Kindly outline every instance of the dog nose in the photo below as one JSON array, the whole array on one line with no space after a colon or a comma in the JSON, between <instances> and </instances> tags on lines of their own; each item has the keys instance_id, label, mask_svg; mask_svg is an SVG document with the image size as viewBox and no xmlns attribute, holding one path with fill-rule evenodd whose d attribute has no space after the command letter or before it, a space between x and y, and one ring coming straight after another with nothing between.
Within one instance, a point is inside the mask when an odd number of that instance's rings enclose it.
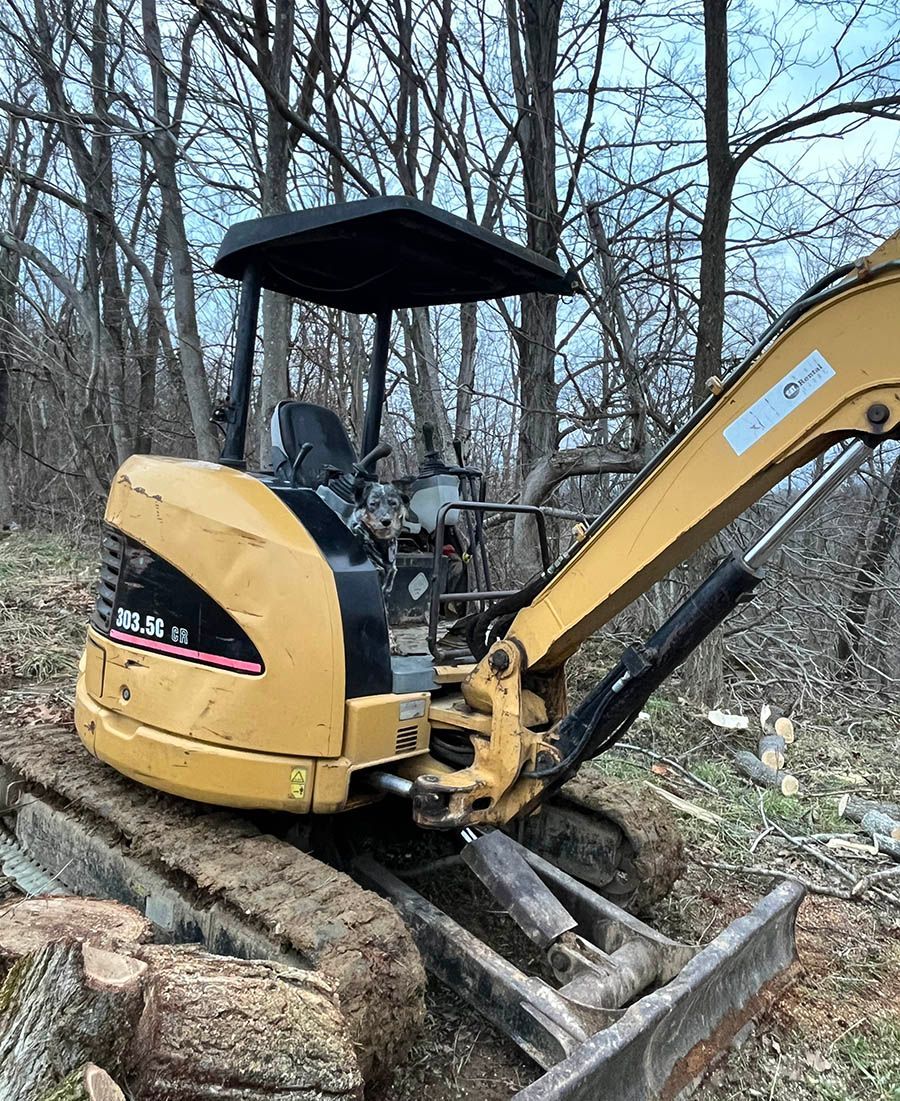
<instances>
[{"instance_id":1,"label":"dog nose","mask_svg":"<svg viewBox=\"0 0 900 1101\"><path fill-rule=\"evenodd\" d=\"M391 525L391 518L384 518L381 520L382 526L386 527Z\"/></svg>"}]
</instances>

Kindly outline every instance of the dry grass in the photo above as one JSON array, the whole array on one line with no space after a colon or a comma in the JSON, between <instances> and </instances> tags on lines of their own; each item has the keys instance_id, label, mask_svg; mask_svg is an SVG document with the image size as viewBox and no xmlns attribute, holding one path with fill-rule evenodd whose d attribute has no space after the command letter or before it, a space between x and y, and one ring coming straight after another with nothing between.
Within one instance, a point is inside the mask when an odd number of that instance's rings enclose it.
<instances>
[{"instance_id":1,"label":"dry grass","mask_svg":"<svg viewBox=\"0 0 900 1101\"><path fill-rule=\"evenodd\" d=\"M0 541L0 683L9 684L18 678L44 682L74 675L92 603L97 554L92 542L71 542L67 537L25 530L15 532Z\"/></svg>"}]
</instances>

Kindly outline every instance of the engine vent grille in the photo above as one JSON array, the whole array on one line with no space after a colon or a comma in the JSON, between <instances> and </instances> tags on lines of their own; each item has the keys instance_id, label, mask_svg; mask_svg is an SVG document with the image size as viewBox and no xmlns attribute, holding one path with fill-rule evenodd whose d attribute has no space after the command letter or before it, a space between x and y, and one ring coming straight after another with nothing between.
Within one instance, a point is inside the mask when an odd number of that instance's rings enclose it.
<instances>
[{"instance_id":1,"label":"engine vent grille","mask_svg":"<svg viewBox=\"0 0 900 1101\"><path fill-rule=\"evenodd\" d=\"M91 621L94 627L106 633L110 630L114 603L125 549L125 537L113 528L104 526L101 541L101 565L94 612Z\"/></svg>"},{"instance_id":2,"label":"engine vent grille","mask_svg":"<svg viewBox=\"0 0 900 1101\"><path fill-rule=\"evenodd\" d=\"M395 746L395 752L399 754L416 750L418 747L418 742L419 730L417 725L398 728Z\"/></svg>"}]
</instances>

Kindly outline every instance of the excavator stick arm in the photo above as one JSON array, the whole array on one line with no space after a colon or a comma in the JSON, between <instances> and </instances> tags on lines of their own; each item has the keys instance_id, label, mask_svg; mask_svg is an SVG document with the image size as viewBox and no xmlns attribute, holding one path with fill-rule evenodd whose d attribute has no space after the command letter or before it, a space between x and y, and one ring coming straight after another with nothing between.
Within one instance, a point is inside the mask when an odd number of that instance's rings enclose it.
<instances>
[{"instance_id":1,"label":"excavator stick arm","mask_svg":"<svg viewBox=\"0 0 900 1101\"><path fill-rule=\"evenodd\" d=\"M519 610L502 639L495 642L463 684L463 694L473 716L473 761L468 768L420 777L414 784L414 813L420 824L443 827L505 822L532 809L584 760L611 744L617 727L624 730L647 696L759 581L760 575L746 560L735 557L707 580L643 648L627 650L621 668L613 670L570 716L558 708L563 664L582 642L791 472L845 439L858 440L852 456L841 465L845 475L861 463L875 445L900 431L900 368L895 351L900 338L900 238L899 234L834 286L820 284L789 311L787 321L768 346L759 346L725 382L713 381L711 398L682 433L653 460L575 549L560 557L529 590L531 602ZM543 683L548 687L545 725L515 708ZM490 734L485 738L483 716L490 715Z\"/></svg>"}]
</instances>

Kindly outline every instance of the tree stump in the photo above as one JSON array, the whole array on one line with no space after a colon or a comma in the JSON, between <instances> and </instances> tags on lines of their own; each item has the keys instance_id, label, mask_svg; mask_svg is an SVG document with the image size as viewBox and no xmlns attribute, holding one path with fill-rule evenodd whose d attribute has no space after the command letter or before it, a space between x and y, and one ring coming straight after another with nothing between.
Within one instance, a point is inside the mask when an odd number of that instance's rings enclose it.
<instances>
[{"instance_id":1,"label":"tree stump","mask_svg":"<svg viewBox=\"0 0 900 1101\"><path fill-rule=\"evenodd\" d=\"M196 947L150 945L139 949L139 956L150 967L145 981L145 1007L130 1050L129 1083L136 1101L213 1101L228 1096L246 1101L320 1101L362 1097L362 1079L345 1020L339 1010L330 985L319 974L265 961L251 961L212 955Z\"/></svg>"},{"instance_id":2,"label":"tree stump","mask_svg":"<svg viewBox=\"0 0 900 1101\"><path fill-rule=\"evenodd\" d=\"M77 942L57 942L42 946L37 952L20 958L9 972L0 988L0 1096L5 1101L37 1101L79 1066L91 1062L117 1067L143 1009L142 979L148 965L129 956L116 954Z\"/></svg>"},{"instance_id":3,"label":"tree stump","mask_svg":"<svg viewBox=\"0 0 900 1101\"><path fill-rule=\"evenodd\" d=\"M152 924L135 909L115 901L67 896L48 896L28 899L11 900L0 906L0 973L24 956L34 953L49 943L58 941L81 942L110 951L122 948L127 952L134 946L151 940L153 932Z\"/></svg>"}]
</instances>

